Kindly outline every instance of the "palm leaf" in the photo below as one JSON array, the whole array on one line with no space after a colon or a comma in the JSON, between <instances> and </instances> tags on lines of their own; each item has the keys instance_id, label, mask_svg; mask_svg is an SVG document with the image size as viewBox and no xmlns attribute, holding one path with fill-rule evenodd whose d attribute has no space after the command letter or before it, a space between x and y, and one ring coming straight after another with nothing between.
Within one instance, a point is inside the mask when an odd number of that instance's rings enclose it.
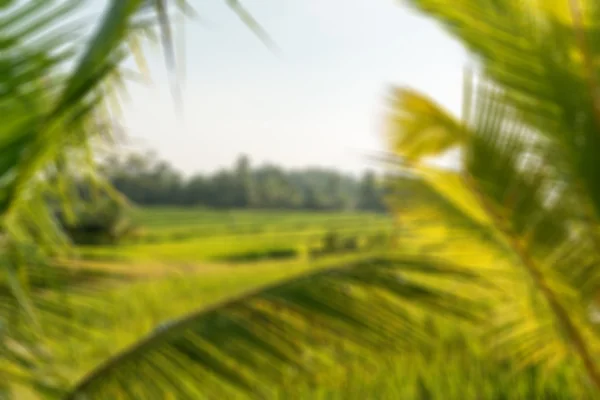
<instances>
[{"instance_id":1,"label":"palm leaf","mask_svg":"<svg viewBox=\"0 0 600 400\"><path fill-rule=\"evenodd\" d=\"M68 205L69 195L59 189L70 184L64 178L72 177L61 172L60 185L48 185L47 176L55 168L94 172L81 155L89 151L89 142L100 139L96 128L100 108L103 104L103 87L112 72L116 70L122 57L121 44L130 30L130 22L137 11L137 2L114 2L99 30L80 51L88 38L80 33L79 20L72 18L81 2L75 1L57 2L34 1L15 3L0 15L0 111L4 118L0 131L0 151L3 155L0 165L0 255L0 285L2 301L0 320L11 328L0 339L0 366L30 382L34 389L47 394L53 386L60 385L59 372L52 369L52 358L47 355L46 336L54 331L80 335L75 328L69 326L69 307L64 297L65 287L50 286L41 292L36 288L37 270L47 270L47 275L52 275L53 269L48 269L46 257L69 251L68 241L55 219L52 204L61 203ZM76 64L69 75L64 73L72 64ZM21 318L22 310L29 316L29 321ZM31 319L42 323L36 325L30 324Z\"/></svg>"},{"instance_id":2,"label":"palm leaf","mask_svg":"<svg viewBox=\"0 0 600 400\"><path fill-rule=\"evenodd\" d=\"M516 264L524 268L536 289L546 303L539 307L550 311L559 328L558 333L566 340L583 362L590 377L597 386L600 382L600 376L593 360L594 337L590 337L588 309L598 290L599 255L594 240L594 227L582 222L581 213L572 210L584 209L588 198L582 197L565 172L567 168L565 149L544 140L544 135L538 132L524 120L519 120L519 112L512 105L501 100L503 96L498 89L482 84L478 93L480 107L474 114L473 130L474 134L468 150L467 167L469 174L468 179L474 191L479 194L481 202L500 230L516 255Z\"/></svg>"},{"instance_id":3,"label":"palm leaf","mask_svg":"<svg viewBox=\"0 0 600 400\"><path fill-rule=\"evenodd\" d=\"M598 118L596 93L599 87L593 78L597 73L597 58L594 52L598 45L598 27L595 23L600 12L594 1L519 2L490 0L483 1L463 0L450 4L443 0L410 0L410 5L436 18L458 37L481 62L482 72L502 88L502 93L519 112L524 122L536 129L539 136L558 144L569 162L562 167L570 172L575 184L587 193L591 198L589 206L590 218L596 219L600 202L599 176L600 166L595 152L600 143L597 132L600 127ZM573 4L582 4L582 17L577 21L565 14Z\"/></svg>"},{"instance_id":4,"label":"palm leaf","mask_svg":"<svg viewBox=\"0 0 600 400\"><path fill-rule=\"evenodd\" d=\"M0 337L0 381L4 382L4 372L12 372L44 395L56 395L53 388L60 383L51 384L38 377L54 376L51 359L33 350L59 331L74 335L79 327L69 327L69 308L64 296L66 288L53 286L38 292L35 281L37 272L32 272L31 265L44 269L47 256L64 255L72 250L54 215L54 204L60 204L66 213L79 199L64 189L70 185L69 179L79 176L66 171L84 171L95 183L102 184L95 170L93 145L111 139L98 129L99 125L110 126L119 104L112 100L124 74L120 71L122 62L128 54L124 45L128 42L140 47L139 39L152 33L158 19L167 52L171 46L170 25L166 11L166 2L141 0L110 1L97 30L89 36L81 32L86 25L74 15L82 1L35 1L4 4L0 21L0 112L4 117L0 132L0 151L3 155L0 164L0 255L11 255L0 259L1 292L0 322L10 321L11 333ZM266 36L246 11L237 4L231 4L236 11L264 40ZM20 318L24 309L31 320L41 320L44 333ZM189 14L190 8L186 1L177 0L178 7ZM26 352L26 356L15 357L14 346ZM53 185L49 178L58 172L58 185ZM137 64L143 68L143 59L138 51ZM155 12L151 19L143 19L152 8ZM170 57L168 67L175 65Z\"/></svg>"},{"instance_id":5,"label":"palm leaf","mask_svg":"<svg viewBox=\"0 0 600 400\"><path fill-rule=\"evenodd\" d=\"M151 335L84 376L73 388L67 398L110 398L117 395L126 398L150 397L170 393L185 399L239 392L261 396L271 395L283 382L292 382L296 379L312 379L348 357L358 357L366 351L387 351L413 348L423 342L425 331L422 327L422 308L446 317L479 318L482 310L475 300L476 295L457 294L452 285L443 286L426 283L433 277L445 278L454 283L460 282L475 287L480 281L474 270L450 265L439 261L396 257L370 257L343 265L326 266L316 272L252 292L161 326Z\"/></svg>"},{"instance_id":6,"label":"palm leaf","mask_svg":"<svg viewBox=\"0 0 600 400\"><path fill-rule=\"evenodd\" d=\"M405 158L408 162L419 160L425 157L437 156L448 150L461 146L466 140L465 132L462 128L460 122L427 97L408 89L395 89L390 97L389 128L389 137L390 147L396 154Z\"/></svg>"},{"instance_id":7,"label":"palm leaf","mask_svg":"<svg viewBox=\"0 0 600 400\"><path fill-rule=\"evenodd\" d=\"M278 47L271 38L268 34L262 27L245 8L241 4L240 0L225 0L229 6L238 16L253 32L270 50L276 53L279 53Z\"/></svg>"}]
</instances>

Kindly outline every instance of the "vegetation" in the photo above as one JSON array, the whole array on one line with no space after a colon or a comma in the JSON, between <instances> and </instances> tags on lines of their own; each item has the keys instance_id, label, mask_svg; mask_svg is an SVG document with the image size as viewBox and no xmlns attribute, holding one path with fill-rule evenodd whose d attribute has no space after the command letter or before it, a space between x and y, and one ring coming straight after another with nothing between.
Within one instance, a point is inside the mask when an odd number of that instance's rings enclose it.
<instances>
[{"instance_id":1,"label":"vegetation","mask_svg":"<svg viewBox=\"0 0 600 400\"><path fill-rule=\"evenodd\" d=\"M383 248L394 235L393 225L387 216L376 214L347 214L295 212L251 211L246 210L232 211L219 211L196 209L180 209L149 208L136 210L132 214L132 219L139 228L134 234L124 238L118 247L106 246L87 246L78 248L83 256L97 260L137 260L191 263L201 260L220 261L249 261L253 259L319 257L330 253L355 252L369 248ZM360 244L360 248L345 249L343 245L350 241Z\"/></svg>"},{"instance_id":2,"label":"vegetation","mask_svg":"<svg viewBox=\"0 0 600 400\"><path fill-rule=\"evenodd\" d=\"M201 206L215 208L289 209L340 211L360 210L367 211L384 211L383 191L373 172L366 172L359 181L351 175L331 170L315 168L287 171L277 166L269 165L253 168L248 157L241 155L231 170L221 170L209 176L195 174L187 179L167 162L155 160L151 155L131 154L122 161L117 157L111 157L102 164L104 172L114 187L133 202L140 205Z\"/></svg>"},{"instance_id":3,"label":"vegetation","mask_svg":"<svg viewBox=\"0 0 600 400\"><path fill-rule=\"evenodd\" d=\"M474 61L465 80L463 116L455 118L422 94L399 88L391 93L389 116L391 163L386 182L386 198L393 220L384 246L360 247L368 216L358 215L350 238L340 239L342 229L316 215L323 253L320 257L291 257L269 261L274 253L262 242L266 260L249 264L195 253L192 265L181 265L183 248L195 248L197 240L220 240L234 251L271 236L273 243L305 243L299 226L282 224L268 233L269 222L257 225L266 232L242 233L236 223L214 228L218 235L159 238L155 244L143 239L106 252L129 252L128 262L92 262L72 255L89 256L87 248L72 249L54 215L56 203L64 207L65 220L82 198L65 189L84 175L106 193L116 196L94 167L94 151L102 147L111 113L112 88L124 77L123 58L139 49L137 42L148 32L161 34L172 65L170 17L167 1L113 0L91 38L66 26L49 30L79 3L41 1L0 3L0 113L6 117L0 128L1 299L0 304L0 394L64 399L293 397L462 399L597 398L600 391L599 341L596 317L599 288L600 128L597 74L599 6L593 1L516 2L507 0L406 0L417 10L437 20L468 47ZM427 160L449 150L460 152L460 166L455 172L436 169ZM227 2L263 39L264 35L235 0Z\"/></svg>"},{"instance_id":4,"label":"vegetation","mask_svg":"<svg viewBox=\"0 0 600 400\"><path fill-rule=\"evenodd\" d=\"M68 219L63 211L58 210L56 214L56 218L65 232L74 243L82 245L116 243L121 241L131 233L134 227L127 215L127 210L124 205L108 197L104 197L87 203L82 202L78 208L72 210L72 220Z\"/></svg>"}]
</instances>

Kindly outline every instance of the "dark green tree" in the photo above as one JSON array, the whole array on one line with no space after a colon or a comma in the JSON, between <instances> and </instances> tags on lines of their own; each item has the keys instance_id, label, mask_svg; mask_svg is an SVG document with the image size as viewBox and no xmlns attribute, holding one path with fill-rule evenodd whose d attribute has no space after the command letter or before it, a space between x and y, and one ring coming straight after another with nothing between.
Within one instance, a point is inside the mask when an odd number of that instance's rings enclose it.
<instances>
[{"instance_id":1,"label":"dark green tree","mask_svg":"<svg viewBox=\"0 0 600 400\"><path fill-rule=\"evenodd\" d=\"M251 168L251 163L249 157L246 155L241 155L236 162L235 173L238 188L237 189L236 204L235 202L236 207L244 208L245 207L256 207L258 204L258 195Z\"/></svg>"},{"instance_id":2,"label":"dark green tree","mask_svg":"<svg viewBox=\"0 0 600 400\"><path fill-rule=\"evenodd\" d=\"M377 181L375 173L372 171L367 171L363 176L360 182L358 193L358 208L362 210L375 211L381 211L385 209L382 199L382 190Z\"/></svg>"}]
</instances>

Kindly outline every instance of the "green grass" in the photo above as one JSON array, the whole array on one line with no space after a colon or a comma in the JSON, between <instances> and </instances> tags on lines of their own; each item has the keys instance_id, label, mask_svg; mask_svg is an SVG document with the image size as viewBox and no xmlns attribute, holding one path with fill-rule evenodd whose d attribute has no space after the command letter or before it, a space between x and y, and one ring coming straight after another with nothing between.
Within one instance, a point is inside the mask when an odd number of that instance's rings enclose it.
<instances>
[{"instance_id":1,"label":"green grass","mask_svg":"<svg viewBox=\"0 0 600 400\"><path fill-rule=\"evenodd\" d=\"M189 238L197 238L203 236L257 234L274 234L288 232L319 232L324 229L337 230L349 230L366 227L370 229L391 229L391 221L385 215L368 213L353 213L343 214L339 213L309 212L230 211L209 211L202 209L151 208L153 209L135 209L133 213L133 220L144 228L137 240L142 241L150 241L179 240Z\"/></svg>"}]
</instances>

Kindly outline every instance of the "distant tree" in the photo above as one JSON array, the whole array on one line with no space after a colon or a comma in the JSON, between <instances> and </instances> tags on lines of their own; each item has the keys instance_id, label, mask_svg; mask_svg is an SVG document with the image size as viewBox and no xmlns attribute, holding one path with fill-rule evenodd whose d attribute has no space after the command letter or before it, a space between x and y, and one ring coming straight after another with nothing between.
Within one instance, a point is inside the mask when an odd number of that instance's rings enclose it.
<instances>
[{"instance_id":1,"label":"distant tree","mask_svg":"<svg viewBox=\"0 0 600 400\"><path fill-rule=\"evenodd\" d=\"M363 176L360 183L358 194L358 208L362 210L377 211L381 211L385 209L382 199L382 190L378 185L375 173L372 171L367 171Z\"/></svg>"},{"instance_id":2,"label":"distant tree","mask_svg":"<svg viewBox=\"0 0 600 400\"><path fill-rule=\"evenodd\" d=\"M192 206L199 205L208 205L210 198L210 184L209 180L200 174L196 174L189 179L184 185L183 187L181 196L183 197L182 202L183 204Z\"/></svg>"},{"instance_id":3,"label":"distant tree","mask_svg":"<svg viewBox=\"0 0 600 400\"><path fill-rule=\"evenodd\" d=\"M288 203L285 198L289 195L290 187L289 182L287 182L284 172L279 167L272 165L266 165L258 169L255 174L260 200L260 207L265 208L285 208Z\"/></svg>"},{"instance_id":4,"label":"distant tree","mask_svg":"<svg viewBox=\"0 0 600 400\"><path fill-rule=\"evenodd\" d=\"M235 174L238 186L237 190L236 207L255 207L258 203L258 195L255 182L252 173L250 160L247 155L241 155L236 162Z\"/></svg>"},{"instance_id":5,"label":"distant tree","mask_svg":"<svg viewBox=\"0 0 600 400\"><path fill-rule=\"evenodd\" d=\"M105 160L102 168L115 187L133 202L142 205L183 205L219 208L305 209L314 210L344 210L361 209L375 211L383 210L381 189L377 185L375 175L370 176L366 182L360 182L355 178L335 170L318 168L308 168L300 170L286 170L276 165L265 165L253 168L248 155L240 155L231 169L222 169L211 175L195 174L187 179L168 162L158 159L152 152L143 154L131 154L124 158L110 157Z\"/></svg>"},{"instance_id":6,"label":"distant tree","mask_svg":"<svg viewBox=\"0 0 600 400\"><path fill-rule=\"evenodd\" d=\"M332 174L327 178L328 184L328 190L329 208L333 210L345 210L349 208L351 204L351 200L347 195L344 190L344 186L343 177L338 174Z\"/></svg>"},{"instance_id":7,"label":"distant tree","mask_svg":"<svg viewBox=\"0 0 600 400\"><path fill-rule=\"evenodd\" d=\"M172 168L172 167L167 161L159 161L148 174L149 187L152 194L152 202L156 204L166 204L164 203L178 204L182 204L182 177L180 173Z\"/></svg>"},{"instance_id":8,"label":"distant tree","mask_svg":"<svg viewBox=\"0 0 600 400\"><path fill-rule=\"evenodd\" d=\"M217 172L210 180L210 193L207 205L219 208L232 208L236 205L237 189L235 175L224 169Z\"/></svg>"}]
</instances>

